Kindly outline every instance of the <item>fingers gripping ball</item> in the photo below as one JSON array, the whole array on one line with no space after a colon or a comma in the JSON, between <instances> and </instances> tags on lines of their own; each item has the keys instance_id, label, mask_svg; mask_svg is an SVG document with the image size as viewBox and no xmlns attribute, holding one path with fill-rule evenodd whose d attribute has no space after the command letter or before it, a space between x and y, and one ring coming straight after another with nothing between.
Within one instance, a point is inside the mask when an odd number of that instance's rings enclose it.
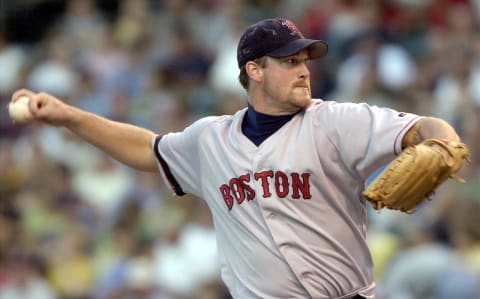
<instances>
[{"instance_id":1,"label":"fingers gripping ball","mask_svg":"<svg viewBox=\"0 0 480 299\"><path fill-rule=\"evenodd\" d=\"M371 183L363 193L367 200L370 201L375 209L379 210L385 207L394 210L398 210L409 213L413 212L417 206L432 194L437 187L449 178L453 178L460 182L464 182L462 179L454 175L462 166L465 160L468 160L468 148L464 143L452 142L446 144L440 140L434 139L428 139L417 145L411 146L404 150L396 159L392 161L382 173Z\"/></svg>"},{"instance_id":2,"label":"fingers gripping ball","mask_svg":"<svg viewBox=\"0 0 480 299\"><path fill-rule=\"evenodd\" d=\"M24 123L28 121L30 117L30 113L28 104L29 102L29 98L25 96L22 96L13 102L10 102L8 108L10 118L17 123Z\"/></svg>"}]
</instances>

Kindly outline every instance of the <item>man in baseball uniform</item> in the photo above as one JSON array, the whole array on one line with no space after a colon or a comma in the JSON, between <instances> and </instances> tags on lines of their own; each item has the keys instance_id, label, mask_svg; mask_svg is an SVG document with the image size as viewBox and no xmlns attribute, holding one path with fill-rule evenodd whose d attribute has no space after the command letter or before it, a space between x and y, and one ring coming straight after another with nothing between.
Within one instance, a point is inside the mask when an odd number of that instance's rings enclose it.
<instances>
[{"instance_id":1,"label":"man in baseball uniform","mask_svg":"<svg viewBox=\"0 0 480 299\"><path fill-rule=\"evenodd\" d=\"M248 27L239 42L237 59L240 70L240 81L247 91L248 106L232 115L206 117L195 122L182 131L161 136L142 128L109 120L66 104L49 94L20 90L13 95L13 100L28 95L32 119L67 128L121 162L140 170L159 171L176 195L193 194L205 200L211 210L216 230L222 278L234 298L374 298L373 264L366 241L367 203L362 195L367 177L380 166L391 160L409 145L431 138L460 141L454 129L445 121L363 104L339 103L311 98L311 83L307 61L324 57L328 50L324 41L306 39L292 22L286 19L276 18L261 21Z\"/></svg>"}]
</instances>

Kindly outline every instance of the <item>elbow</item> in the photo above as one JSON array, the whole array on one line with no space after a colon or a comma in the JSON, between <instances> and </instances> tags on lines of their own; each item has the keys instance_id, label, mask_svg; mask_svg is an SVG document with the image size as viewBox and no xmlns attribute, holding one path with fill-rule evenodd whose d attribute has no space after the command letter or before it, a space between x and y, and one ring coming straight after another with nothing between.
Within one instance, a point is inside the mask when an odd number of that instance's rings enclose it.
<instances>
[{"instance_id":1,"label":"elbow","mask_svg":"<svg viewBox=\"0 0 480 299\"><path fill-rule=\"evenodd\" d=\"M418 144L424 140L429 139L440 139L444 140L460 142L460 138L454 128L446 121L440 118L434 117L424 117L419 120L405 135L402 141L402 148L408 147L409 145Z\"/></svg>"},{"instance_id":2,"label":"elbow","mask_svg":"<svg viewBox=\"0 0 480 299\"><path fill-rule=\"evenodd\" d=\"M418 144L426 139L437 139L460 142L460 138L454 128L446 121L440 118L428 116L422 118L413 126L408 131L403 138L402 143L402 148L405 148L409 146L414 144Z\"/></svg>"},{"instance_id":3,"label":"elbow","mask_svg":"<svg viewBox=\"0 0 480 299\"><path fill-rule=\"evenodd\" d=\"M453 141L460 142L460 138L453 126L446 121L440 118L434 117L426 117L420 120L420 125L421 135L423 135L424 139L436 138L437 139L445 139L449 141Z\"/></svg>"}]
</instances>

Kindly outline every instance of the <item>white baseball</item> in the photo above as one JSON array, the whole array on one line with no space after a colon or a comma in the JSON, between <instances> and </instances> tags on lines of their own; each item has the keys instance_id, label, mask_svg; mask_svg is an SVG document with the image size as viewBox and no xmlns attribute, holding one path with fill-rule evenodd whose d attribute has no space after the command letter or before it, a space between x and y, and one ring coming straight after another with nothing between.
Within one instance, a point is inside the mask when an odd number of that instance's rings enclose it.
<instances>
[{"instance_id":1,"label":"white baseball","mask_svg":"<svg viewBox=\"0 0 480 299\"><path fill-rule=\"evenodd\" d=\"M23 123L27 121L30 114L28 104L30 99L26 96L22 96L19 98L14 102L10 102L8 109L10 118L17 123Z\"/></svg>"}]
</instances>

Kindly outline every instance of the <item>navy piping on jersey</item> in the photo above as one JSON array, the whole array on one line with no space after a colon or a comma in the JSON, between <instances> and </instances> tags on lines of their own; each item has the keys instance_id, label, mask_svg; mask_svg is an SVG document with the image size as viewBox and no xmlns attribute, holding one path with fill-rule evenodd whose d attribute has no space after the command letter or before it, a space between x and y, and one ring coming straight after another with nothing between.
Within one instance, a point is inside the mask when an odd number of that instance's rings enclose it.
<instances>
[{"instance_id":1,"label":"navy piping on jersey","mask_svg":"<svg viewBox=\"0 0 480 299\"><path fill-rule=\"evenodd\" d=\"M165 174L167 179L174 190L175 194L179 196L182 196L186 194L182 189L181 187L174 177L168 165L159 152L158 147L160 141L163 136L158 136L155 138L154 147L154 152L156 157L160 163L163 170Z\"/></svg>"},{"instance_id":2,"label":"navy piping on jersey","mask_svg":"<svg viewBox=\"0 0 480 299\"><path fill-rule=\"evenodd\" d=\"M265 114L255 111L252 106L248 105L248 108L243 120L242 125L242 130L243 134L257 146L258 146L265 140L273 134L279 129L286 123L291 120L296 113L289 115L274 116Z\"/></svg>"}]
</instances>

